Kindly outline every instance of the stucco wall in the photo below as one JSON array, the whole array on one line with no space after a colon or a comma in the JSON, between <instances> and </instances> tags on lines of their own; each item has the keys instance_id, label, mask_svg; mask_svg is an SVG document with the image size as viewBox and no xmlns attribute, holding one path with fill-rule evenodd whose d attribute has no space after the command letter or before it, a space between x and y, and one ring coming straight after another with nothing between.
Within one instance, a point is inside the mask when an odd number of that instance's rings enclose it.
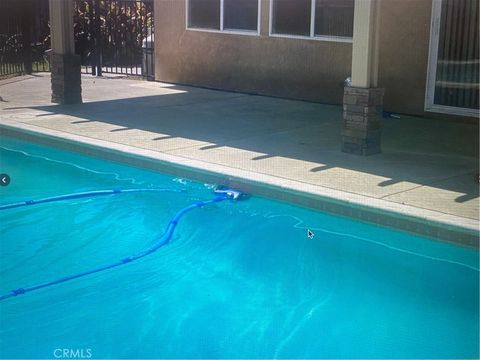
<instances>
[{"instance_id":1,"label":"stucco wall","mask_svg":"<svg viewBox=\"0 0 480 360\"><path fill-rule=\"evenodd\" d=\"M268 37L269 0L261 0L261 36L237 35L186 30L185 0L157 0L155 4L155 44L156 80L170 82L204 86L215 88L310 100L326 103L341 104L343 93L342 82L350 74L352 46L350 43L343 43Z\"/></svg>"},{"instance_id":2,"label":"stucco wall","mask_svg":"<svg viewBox=\"0 0 480 360\"><path fill-rule=\"evenodd\" d=\"M379 67L379 86L385 88L384 108L393 112L424 115L424 104L426 85L432 0L382 0L380 7Z\"/></svg>"},{"instance_id":3,"label":"stucco wall","mask_svg":"<svg viewBox=\"0 0 480 360\"><path fill-rule=\"evenodd\" d=\"M261 0L261 36L247 36L186 30L185 0L157 0L155 4L155 30L156 80L215 88L310 100L326 103L341 104L343 95L342 82L351 72L352 44L346 43L268 37L269 13L269 0ZM384 104L388 111L423 115L428 57L432 0L382 0L380 7L379 67L379 86L386 88Z\"/></svg>"}]
</instances>

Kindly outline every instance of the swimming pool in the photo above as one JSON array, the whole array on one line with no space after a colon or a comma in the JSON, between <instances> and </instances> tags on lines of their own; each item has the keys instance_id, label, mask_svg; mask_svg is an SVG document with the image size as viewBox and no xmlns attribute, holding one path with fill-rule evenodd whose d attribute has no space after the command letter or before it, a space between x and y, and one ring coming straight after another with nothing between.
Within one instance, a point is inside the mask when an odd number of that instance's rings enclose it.
<instances>
[{"instance_id":1,"label":"swimming pool","mask_svg":"<svg viewBox=\"0 0 480 360\"><path fill-rule=\"evenodd\" d=\"M170 243L149 256L127 265L0 302L0 357L5 358L53 358L65 350L93 358L389 358L478 358L479 277L478 251L253 196L243 201L218 203L191 211L180 220ZM135 193L52 203L0 211L0 293L78 272L125 257L149 246L161 235L173 214L196 201L212 199L212 186L3 137L1 143L1 172L7 172L12 180L9 186L0 188L2 203L81 191L105 189L159 188L186 189L184 193ZM314 230L314 239L307 238L307 229Z\"/></svg>"}]
</instances>

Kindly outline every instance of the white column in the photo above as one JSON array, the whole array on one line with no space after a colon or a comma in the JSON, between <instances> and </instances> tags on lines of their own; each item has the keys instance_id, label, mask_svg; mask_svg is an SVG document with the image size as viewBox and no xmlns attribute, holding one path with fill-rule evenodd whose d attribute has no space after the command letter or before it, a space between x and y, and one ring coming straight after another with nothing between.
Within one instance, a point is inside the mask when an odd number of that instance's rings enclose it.
<instances>
[{"instance_id":1,"label":"white column","mask_svg":"<svg viewBox=\"0 0 480 360\"><path fill-rule=\"evenodd\" d=\"M378 71L378 40L379 18L379 4L380 0L355 0L354 17L353 42L352 59L352 74L351 72L352 87L365 88L377 87Z\"/></svg>"},{"instance_id":2,"label":"white column","mask_svg":"<svg viewBox=\"0 0 480 360\"><path fill-rule=\"evenodd\" d=\"M73 0L49 0L50 12L51 49L52 48L54 54L74 54L74 38L73 15L74 17L73 8Z\"/></svg>"}]
</instances>

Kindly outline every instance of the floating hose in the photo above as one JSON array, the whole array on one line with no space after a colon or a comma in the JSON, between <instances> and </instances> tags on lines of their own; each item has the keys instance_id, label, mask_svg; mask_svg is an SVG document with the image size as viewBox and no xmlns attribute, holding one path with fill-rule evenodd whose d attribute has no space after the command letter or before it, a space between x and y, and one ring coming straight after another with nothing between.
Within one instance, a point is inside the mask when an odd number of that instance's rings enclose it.
<instances>
[{"instance_id":1,"label":"floating hose","mask_svg":"<svg viewBox=\"0 0 480 360\"><path fill-rule=\"evenodd\" d=\"M126 257L115 262L107 264L79 273L63 277L50 281L28 287L23 287L12 290L5 294L0 296L0 301L36 290L52 286L92 274L100 272L126 264L147 256L153 253L169 242L181 217L188 212L193 209L201 207L226 200L237 200L241 198L243 194L235 190L225 189L215 190L216 197L210 200L204 201L199 201L181 209L172 217L168 224L166 229L160 238L150 247L134 255ZM16 207L42 203L102 195L108 195L129 192L160 191L166 191L183 192L180 190L158 189L128 189L126 190L107 190L79 193L46 198L32 202L22 202L1 206L0 210L3 210Z\"/></svg>"},{"instance_id":2,"label":"floating hose","mask_svg":"<svg viewBox=\"0 0 480 360\"><path fill-rule=\"evenodd\" d=\"M103 190L84 192L75 193L49 197L44 198L35 200L30 200L13 203L2 205L0 205L0 211L24 206L35 205L45 203L67 200L77 199L82 198L93 197L126 193L153 192L185 192L185 190L169 189L157 189L142 188L138 189L123 189Z\"/></svg>"}]
</instances>

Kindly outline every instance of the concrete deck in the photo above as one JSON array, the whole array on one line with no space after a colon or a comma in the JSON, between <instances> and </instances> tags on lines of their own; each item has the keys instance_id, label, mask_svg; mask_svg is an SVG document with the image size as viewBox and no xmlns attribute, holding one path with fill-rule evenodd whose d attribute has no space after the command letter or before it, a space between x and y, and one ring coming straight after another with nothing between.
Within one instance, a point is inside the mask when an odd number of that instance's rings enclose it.
<instances>
[{"instance_id":1,"label":"concrete deck","mask_svg":"<svg viewBox=\"0 0 480 360\"><path fill-rule=\"evenodd\" d=\"M219 165L224 169L272 176L290 183L304 184L309 189L334 190L336 194L359 195L367 202L385 201L396 205L405 205L405 213L415 208L420 213L425 209L432 216L446 214L459 221L478 225L479 210L478 167L478 124L403 116L399 119L385 119L382 148L383 154L365 157L341 153L340 133L342 124L342 107L289 100L218 91L159 83L122 79L82 77L84 104L63 106L50 103L50 76L43 74L0 81L1 124L32 129L39 132L59 131L66 136L73 134L88 139L101 140L159 153L202 164Z\"/></svg>"}]
</instances>

